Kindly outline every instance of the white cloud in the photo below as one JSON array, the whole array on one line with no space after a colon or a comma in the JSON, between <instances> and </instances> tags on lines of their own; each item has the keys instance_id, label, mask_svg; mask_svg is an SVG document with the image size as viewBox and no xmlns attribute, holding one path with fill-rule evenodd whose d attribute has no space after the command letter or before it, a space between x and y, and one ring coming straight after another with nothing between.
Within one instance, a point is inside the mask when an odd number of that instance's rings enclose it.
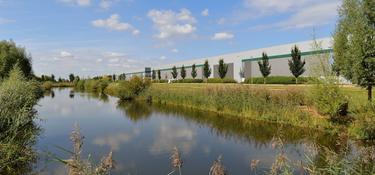
<instances>
[{"instance_id":1,"label":"white cloud","mask_svg":"<svg viewBox=\"0 0 375 175\"><path fill-rule=\"evenodd\" d=\"M218 19L216 23L220 25L222 25L228 20L225 18L220 18L219 21Z\"/></svg>"},{"instance_id":2,"label":"white cloud","mask_svg":"<svg viewBox=\"0 0 375 175\"><path fill-rule=\"evenodd\" d=\"M72 58L75 56L71 53L66 51L61 51L60 53L60 57L63 58Z\"/></svg>"},{"instance_id":3,"label":"white cloud","mask_svg":"<svg viewBox=\"0 0 375 175\"><path fill-rule=\"evenodd\" d=\"M234 34L226 32L218 32L220 33L215 33L213 37L210 39L215 40L226 40L234 38Z\"/></svg>"},{"instance_id":4,"label":"white cloud","mask_svg":"<svg viewBox=\"0 0 375 175\"><path fill-rule=\"evenodd\" d=\"M104 60L100 58L95 61L98 63L99 63L103 61Z\"/></svg>"},{"instance_id":5,"label":"white cloud","mask_svg":"<svg viewBox=\"0 0 375 175\"><path fill-rule=\"evenodd\" d=\"M246 8L249 8L255 10L257 14L261 13L262 14L274 13L285 12L290 10L294 10L307 4L312 4L310 3L318 0L297 0L299 1L291 0L244 0L244 4Z\"/></svg>"},{"instance_id":6,"label":"white cloud","mask_svg":"<svg viewBox=\"0 0 375 175\"><path fill-rule=\"evenodd\" d=\"M166 39L171 38L177 36L182 36L192 34L196 29L196 25L195 27L196 20L192 15L190 11L186 9L182 9L178 12L175 12L171 10L157 10L153 9L148 12L148 16L152 21L154 23L154 27L160 32L154 37L161 39Z\"/></svg>"},{"instance_id":7,"label":"white cloud","mask_svg":"<svg viewBox=\"0 0 375 175\"><path fill-rule=\"evenodd\" d=\"M72 4L80 6L87 6L91 5L91 0L61 0L61 2Z\"/></svg>"},{"instance_id":8,"label":"white cloud","mask_svg":"<svg viewBox=\"0 0 375 175\"><path fill-rule=\"evenodd\" d=\"M209 9L205 8L207 9L204 9L201 13L202 16L209 16Z\"/></svg>"},{"instance_id":9,"label":"white cloud","mask_svg":"<svg viewBox=\"0 0 375 175\"><path fill-rule=\"evenodd\" d=\"M118 0L101 0L99 4L99 5L102 9L106 9L106 10L111 8L112 7L114 3L118 2Z\"/></svg>"},{"instance_id":10,"label":"white cloud","mask_svg":"<svg viewBox=\"0 0 375 175\"><path fill-rule=\"evenodd\" d=\"M179 51L178 49L172 49L171 52L176 53L180 52Z\"/></svg>"},{"instance_id":11,"label":"white cloud","mask_svg":"<svg viewBox=\"0 0 375 175\"><path fill-rule=\"evenodd\" d=\"M100 19L92 21L92 25L99 28L105 28L109 30L126 31L131 31L133 35L139 34L139 31L132 26L131 24L123 22L120 22L120 16L117 14L113 14L107 19Z\"/></svg>"},{"instance_id":12,"label":"white cloud","mask_svg":"<svg viewBox=\"0 0 375 175\"><path fill-rule=\"evenodd\" d=\"M167 59L166 58L166 56L162 56L158 59L163 60Z\"/></svg>"},{"instance_id":13,"label":"white cloud","mask_svg":"<svg viewBox=\"0 0 375 175\"><path fill-rule=\"evenodd\" d=\"M337 16L337 14L336 10L338 6L339 5L337 1L333 1L329 3L319 4L307 7L299 10L293 14L288 18L285 20L272 24L268 24L255 26L250 29L257 30L262 30L271 28L288 29L303 28L323 25L331 23L334 21Z\"/></svg>"}]
</instances>

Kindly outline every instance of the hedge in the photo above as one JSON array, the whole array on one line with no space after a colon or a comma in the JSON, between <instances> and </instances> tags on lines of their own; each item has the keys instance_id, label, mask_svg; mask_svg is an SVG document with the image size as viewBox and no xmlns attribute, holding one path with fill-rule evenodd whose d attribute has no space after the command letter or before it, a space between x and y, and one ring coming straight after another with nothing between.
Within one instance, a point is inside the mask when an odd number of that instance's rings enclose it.
<instances>
[{"instance_id":1,"label":"hedge","mask_svg":"<svg viewBox=\"0 0 375 175\"><path fill-rule=\"evenodd\" d=\"M289 76L271 76L266 78L266 84L296 84L295 81L295 77ZM264 78L262 77L255 77L251 78L246 78L244 83L247 84L263 84L264 82ZM310 77L299 77L298 80L298 84L305 84L311 81L313 79Z\"/></svg>"},{"instance_id":2,"label":"hedge","mask_svg":"<svg viewBox=\"0 0 375 175\"><path fill-rule=\"evenodd\" d=\"M231 78L226 78L222 79L218 78L209 78L207 81L207 83L237 83L237 81Z\"/></svg>"}]
</instances>

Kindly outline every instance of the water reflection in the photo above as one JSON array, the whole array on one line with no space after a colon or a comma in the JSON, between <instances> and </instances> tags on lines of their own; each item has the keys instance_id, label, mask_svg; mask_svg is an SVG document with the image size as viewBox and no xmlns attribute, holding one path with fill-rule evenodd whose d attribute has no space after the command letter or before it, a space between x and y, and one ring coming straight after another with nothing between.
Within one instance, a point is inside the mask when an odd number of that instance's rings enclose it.
<instances>
[{"instance_id":1,"label":"water reflection","mask_svg":"<svg viewBox=\"0 0 375 175\"><path fill-rule=\"evenodd\" d=\"M117 109L121 110L123 112L124 116L135 122L148 119L151 115L152 113L152 109L149 104L140 102L119 101L118 101L117 105Z\"/></svg>"}]
</instances>

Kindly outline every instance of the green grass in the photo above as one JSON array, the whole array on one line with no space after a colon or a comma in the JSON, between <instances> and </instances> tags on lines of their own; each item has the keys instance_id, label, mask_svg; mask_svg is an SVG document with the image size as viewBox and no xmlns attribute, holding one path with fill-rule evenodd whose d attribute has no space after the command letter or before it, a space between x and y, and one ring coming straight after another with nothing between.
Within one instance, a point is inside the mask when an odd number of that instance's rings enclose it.
<instances>
[{"instance_id":1,"label":"green grass","mask_svg":"<svg viewBox=\"0 0 375 175\"><path fill-rule=\"evenodd\" d=\"M204 84L153 84L143 95L144 98L152 96L154 102L158 103L178 105L201 110L211 111L222 114L249 119L261 120L317 129L331 130L335 128L326 118L318 117L314 117L301 106L305 105L305 89L296 87L283 87L281 91L277 86L266 87L268 86L257 86L234 84Z\"/></svg>"}]
</instances>

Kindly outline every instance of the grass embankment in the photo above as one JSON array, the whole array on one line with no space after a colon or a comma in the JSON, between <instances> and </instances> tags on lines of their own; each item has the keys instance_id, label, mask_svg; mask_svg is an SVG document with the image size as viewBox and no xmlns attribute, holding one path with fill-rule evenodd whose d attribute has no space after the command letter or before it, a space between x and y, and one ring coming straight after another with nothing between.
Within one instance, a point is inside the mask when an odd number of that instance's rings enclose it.
<instances>
[{"instance_id":1,"label":"grass embankment","mask_svg":"<svg viewBox=\"0 0 375 175\"><path fill-rule=\"evenodd\" d=\"M51 90L52 88L61 87L74 87L74 83L72 82L59 82L45 81L47 82L43 82L41 85L41 86L43 90Z\"/></svg>"},{"instance_id":2,"label":"grass embankment","mask_svg":"<svg viewBox=\"0 0 375 175\"><path fill-rule=\"evenodd\" d=\"M153 84L146 92L142 94L142 97L152 96L153 102L176 105L203 110L211 111L227 115L240 117L244 119L250 119L261 120L292 125L317 129L331 130L337 128L324 117L317 117L306 110L308 102L304 88L294 87L284 87L283 90L278 89L277 86L256 86L233 84Z\"/></svg>"}]
</instances>

